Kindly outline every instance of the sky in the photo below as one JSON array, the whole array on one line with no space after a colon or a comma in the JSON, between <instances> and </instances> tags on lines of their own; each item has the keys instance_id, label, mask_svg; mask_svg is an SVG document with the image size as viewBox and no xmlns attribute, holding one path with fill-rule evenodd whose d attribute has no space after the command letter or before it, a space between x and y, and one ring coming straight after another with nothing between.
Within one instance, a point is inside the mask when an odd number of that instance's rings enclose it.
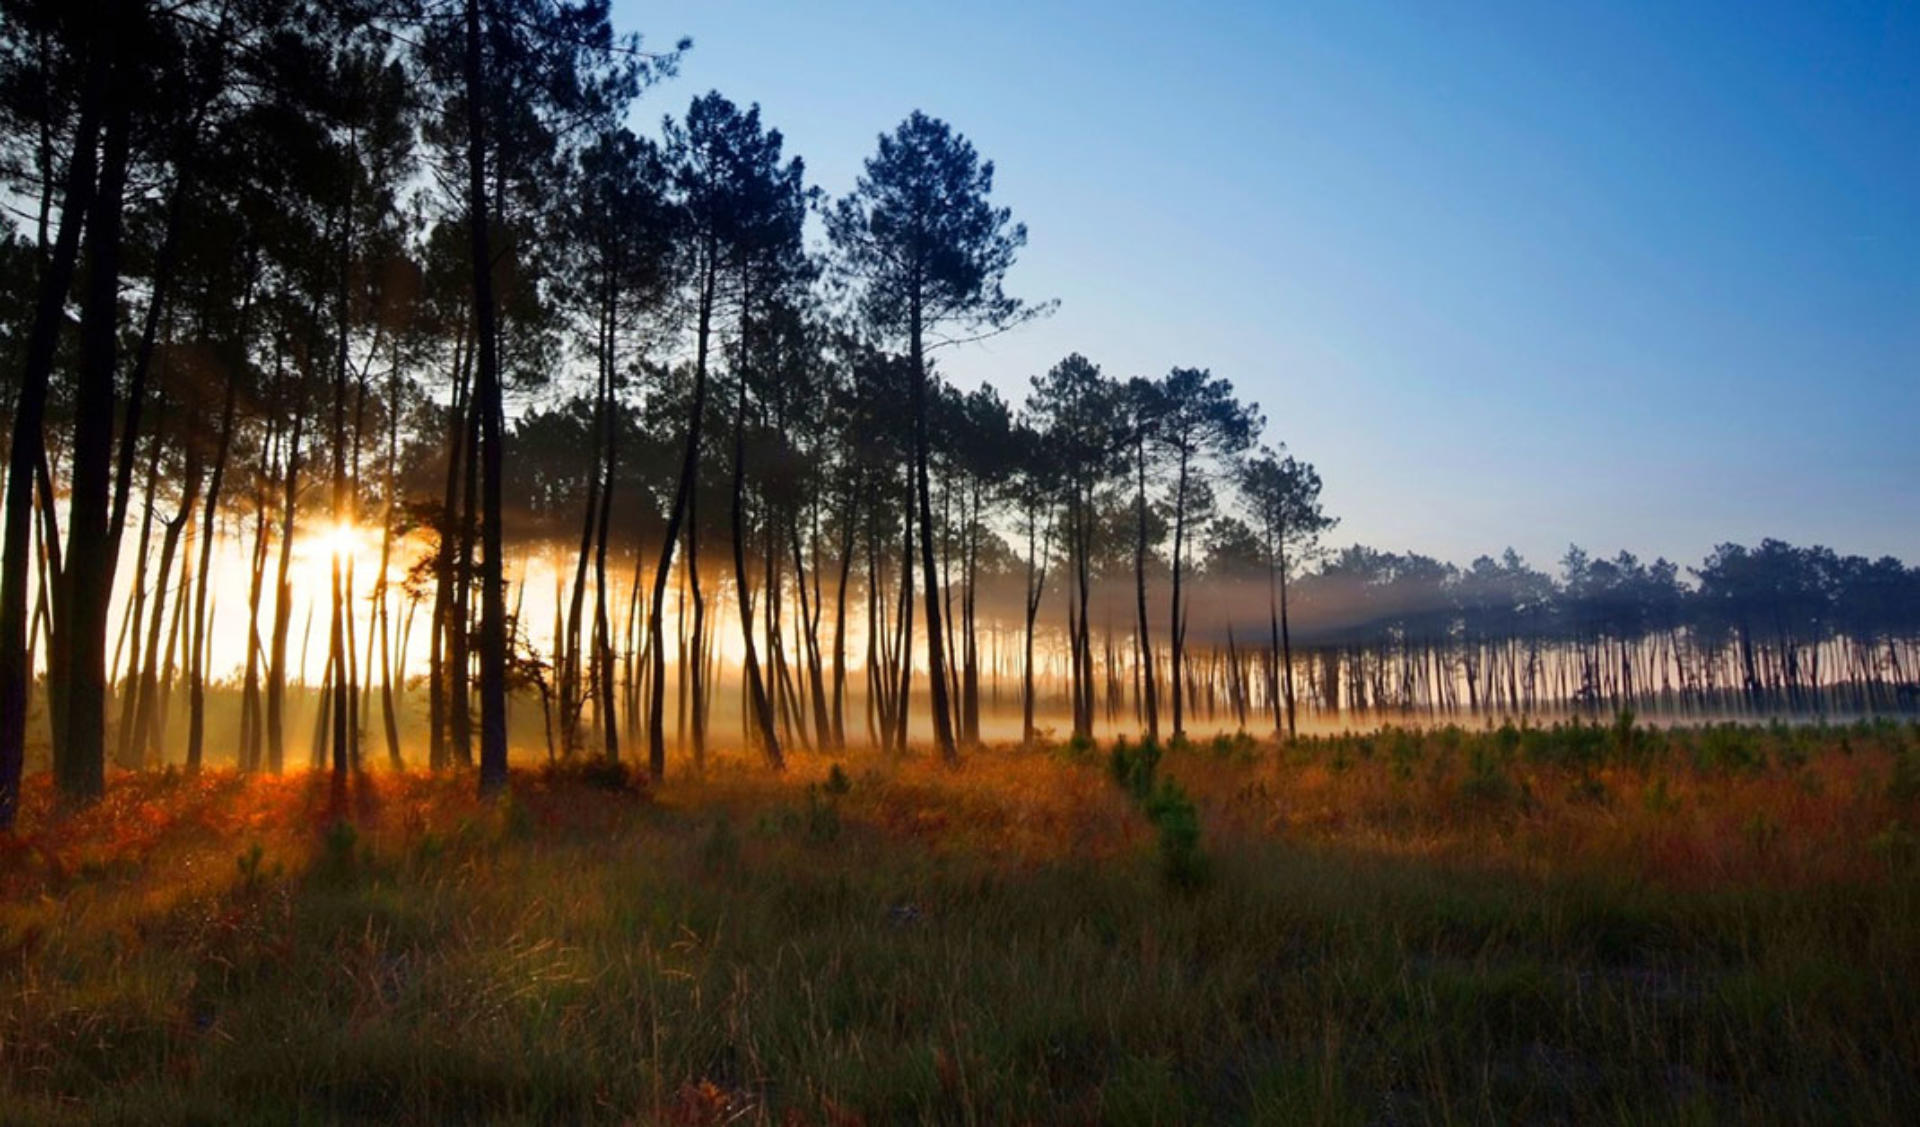
<instances>
[{"instance_id":1,"label":"sky","mask_svg":"<svg viewBox=\"0 0 1920 1127\"><path fill-rule=\"evenodd\" d=\"M1920 561L1920 1L1799 3L1398 3L854 2L850 0L614 0L614 22L658 47L693 38L679 75L645 94L635 123L650 128L710 88L761 109L827 193L848 192L878 137L916 108L948 121L996 165L995 198L1029 226L1029 243L1007 281L1016 296L1060 301L1050 319L942 356L942 371L963 388L990 381L1017 405L1033 376L1077 350L1118 378L1205 366L1263 408L1270 438L1320 469L1335 542L1417 551L1462 563L1512 545L1538 567L1556 563L1570 545L1696 563L1717 543L1780 539Z\"/></svg>"}]
</instances>

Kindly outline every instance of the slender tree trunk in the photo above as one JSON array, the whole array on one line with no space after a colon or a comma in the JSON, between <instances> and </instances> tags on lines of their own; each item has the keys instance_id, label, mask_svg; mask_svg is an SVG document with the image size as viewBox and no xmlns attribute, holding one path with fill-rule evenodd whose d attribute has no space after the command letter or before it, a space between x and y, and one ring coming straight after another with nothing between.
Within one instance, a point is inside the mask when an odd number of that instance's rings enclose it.
<instances>
[{"instance_id":1,"label":"slender tree trunk","mask_svg":"<svg viewBox=\"0 0 1920 1127\"><path fill-rule=\"evenodd\" d=\"M705 408L706 380L716 282L715 246L709 237L703 249L697 319L695 371L687 434L674 501L669 513L654 579L649 620L649 645L652 653L651 698L647 729L649 774L656 782L665 776L665 653L663 623L664 598L669 571L683 518L692 508L696 490L701 427ZM697 522L688 520L686 573L697 587L694 547L698 532ZM684 662L679 674L683 682L689 677Z\"/></svg>"},{"instance_id":2,"label":"slender tree trunk","mask_svg":"<svg viewBox=\"0 0 1920 1127\"><path fill-rule=\"evenodd\" d=\"M596 445L588 484L586 501L563 637L557 640L562 737L561 746L569 757L578 749L580 718L584 705L584 697L580 690L581 649L579 642L587 576L600 504L601 454ZM595 429L600 430L600 416L605 408L600 394L596 392Z\"/></svg>"},{"instance_id":3,"label":"slender tree trunk","mask_svg":"<svg viewBox=\"0 0 1920 1127\"><path fill-rule=\"evenodd\" d=\"M125 743L127 751L120 766L135 770L158 755L160 741L153 722L159 706L159 674L168 605L167 596L175 557L182 533L190 520L198 495L200 472L198 460L191 446L182 483L182 500L176 515L165 523L159 570L154 591L145 661L138 688L133 729Z\"/></svg>"},{"instance_id":4,"label":"slender tree trunk","mask_svg":"<svg viewBox=\"0 0 1920 1127\"><path fill-rule=\"evenodd\" d=\"M449 680L449 723L452 758L461 767L473 767L471 692L473 618L471 608L474 579L474 540L478 529L480 430L478 397L470 397L467 419L459 533L448 640Z\"/></svg>"},{"instance_id":5,"label":"slender tree trunk","mask_svg":"<svg viewBox=\"0 0 1920 1127\"><path fill-rule=\"evenodd\" d=\"M961 696L962 737L969 746L976 746L980 743L979 660L976 613L981 495L981 483L976 476L972 482L971 513L967 525L963 572L964 591L962 603L963 631L962 689Z\"/></svg>"},{"instance_id":6,"label":"slender tree trunk","mask_svg":"<svg viewBox=\"0 0 1920 1127\"><path fill-rule=\"evenodd\" d=\"M293 426L284 476L282 524L276 574L274 619L270 637L266 699L267 770L276 774L283 770L285 760L285 698L288 679L287 652L292 613L291 558L296 521L301 441L305 417L304 402L295 405ZM301 672L304 678L304 655Z\"/></svg>"},{"instance_id":7,"label":"slender tree trunk","mask_svg":"<svg viewBox=\"0 0 1920 1127\"><path fill-rule=\"evenodd\" d=\"M928 431L928 376L924 357L921 301L917 283L910 297L910 361L912 384L914 487L917 495L921 561L924 577L929 679L934 738L943 760L951 765L959 762L948 699L946 657L943 645L940 592L935 561L930 484L930 441Z\"/></svg>"},{"instance_id":8,"label":"slender tree trunk","mask_svg":"<svg viewBox=\"0 0 1920 1127\"><path fill-rule=\"evenodd\" d=\"M1142 697L1149 742L1159 742L1159 719L1156 664L1150 637L1145 569L1147 546L1146 458L1144 437L1136 437L1135 450L1137 468L1135 570L1137 623L1141 672Z\"/></svg>"},{"instance_id":9,"label":"slender tree trunk","mask_svg":"<svg viewBox=\"0 0 1920 1127\"><path fill-rule=\"evenodd\" d=\"M465 83L469 224L472 261L473 305L479 357L475 395L481 430L483 557L480 580L482 587L481 656L481 742L479 790L484 796L500 791L507 783L507 747L505 686L506 652L501 496L503 408L498 360L485 176L484 90L479 0L466 0Z\"/></svg>"},{"instance_id":10,"label":"slender tree trunk","mask_svg":"<svg viewBox=\"0 0 1920 1127\"><path fill-rule=\"evenodd\" d=\"M152 762L157 765L166 763L166 740L170 730L170 716L174 693L174 680L176 669L176 652L187 629L187 620L194 589L191 576L183 566L168 630L153 719L152 738ZM194 546L194 535L189 531L186 551L190 554Z\"/></svg>"},{"instance_id":11,"label":"slender tree trunk","mask_svg":"<svg viewBox=\"0 0 1920 1127\"><path fill-rule=\"evenodd\" d=\"M795 573L795 587L800 606L799 620L796 628L805 664L803 673L809 689L815 732L815 745L823 749L832 747L832 735L817 636L818 608L811 603L805 582L798 521L790 522L790 544ZM816 557L816 576L819 562Z\"/></svg>"},{"instance_id":12,"label":"slender tree trunk","mask_svg":"<svg viewBox=\"0 0 1920 1127\"><path fill-rule=\"evenodd\" d=\"M66 584L61 580L65 572L58 520L56 489L52 480L49 453L43 449L34 466L41 551L40 604L42 611L39 627L47 643L45 690L51 745L56 748L64 746L67 718L67 684L65 678L54 674L67 666L65 645L71 637L58 626L66 620Z\"/></svg>"},{"instance_id":13,"label":"slender tree trunk","mask_svg":"<svg viewBox=\"0 0 1920 1127\"><path fill-rule=\"evenodd\" d=\"M136 568L122 613L111 658L107 665L110 687L123 684L128 675L127 671L138 658L137 652L128 660L127 648L130 641L137 647L142 605L147 577L151 545L152 501L157 484L157 461L158 447L149 443L150 455L146 475L145 508L136 549ZM117 723L112 730L117 732L122 725Z\"/></svg>"},{"instance_id":14,"label":"slender tree trunk","mask_svg":"<svg viewBox=\"0 0 1920 1127\"><path fill-rule=\"evenodd\" d=\"M1035 547L1037 507L1029 507L1027 525L1028 569L1024 603L1025 628L1022 679L1023 744L1031 746L1035 737L1035 685L1034 666L1035 628L1039 608L1044 592L1046 567L1045 556L1050 546L1052 519L1050 514L1047 532L1037 553Z\"/></svg>"},{"instance_id":15,"label":"slender tree trunk","mask_svg":"<svg viewBox=\"0 0 1920 1127\"><path fill-rule=\"evenodd\" d=\"M458 512L465 459L472 455L466 439L471 432L470 375L472 350L466 343L464 337L456 342L453 369L454 394L450 410L447 462L435 560L435 599L430 616L429 693L429 766L435 771L450 765L449 728L451 723L450 692L450 666L455 653L451 621L456 603L456 565L461 537Z\"/></svg>"},{"instance_id":16,"label":"slender tree trunk","mask_svg":"<svg viewBox=\"0 0 1920 1127\"><path fill-rule=\"evenodd\" d=\"M692 608L688 666L681 672L681 681L687 697L688 736L696 768L703 770L705 765L709 688L714 677L705 656L710 646L698 556L698 490L689 497L686 536L686 593Z\"/></svg>"},{"instance_id":17,"label":"slender tree trunk","mask_svg":"<svg viewBox=\"0 0 1920 1127\"><path fill-rule=\"evenodd\" d=\"M620 762L619 734L614 701L614 655L610 627L608 601L607 553L617 457L618 417L615 397L617 296L609 292L607 313L607 353L604 387L605 408L603 412L605 460L594 563L596 602L595 634L598 651L598 676L599 696L596 710L601 726L604 754L610 762Z\"/></svg>"},{"instance_id":18,"label":"slender tree trunk","mask_svg":"<svg viewBox=\"0 0 1920 1127\"><path fill-rule=\"evenodd\" d=\"M250 577L248 601L247 646L244 669L240 731L240 768L251 773L259 768L264 740L260 675L260 660L263 650L258 621L263 594L268 543L267 507L264 484L271 479L270 467L275 436L269 423L269 437L261 447L261 466L255 488L255 518L254 545L250 555Z\"/></svg>"},{"instance_id":19,"label":"slender tree trunk","mask_svg":"<svg viewBox=\"0 0 1920 1127\"><path fill-rule=\"evenodd\" d=\"M1284 531L1279 542L1280 581L1279 585L1280 605L1280 634L1282 646L1282 667L1286 705L1287 731L1289 740L1297 738L1295 689L1288 610L1289 565L1286 553Z\"/></svg>"},{"instance_id":20,"label":"slender tree trunk","mask_svg":"<svg viewBox=\"0 0 1920 1127\"><path fill-rule=\"evenodd\" d=\"M894 703L894 749L904 752L907 746L912 674L913 594L915 564L913 551L915 526L913 491L916 474L914 466L908 462L908 490L905 503L905 517L901 550L899 603L897 609L897 641L894 652L897 667Z\"/></svg>"},{"instance_id":21,"label":"slender tree trunk","mask_svg":"<svg viewBox=\"0 0 1920 1127\"><path fill-rule=\"evenodd\" d=\"M168 305L187 188L183 173L171 190L162 242L155 260L148 302L130 376L126 412L121 434L109 526L109 553L116 562L130 496L135 450L140 433L148 374L151 368L160 325Z\"/></svg>"},{"instance_id":22,"label":"slender tree trunk","mask_svg":"<svg viewBox=\"0 0 1920 1127\"><path fill-rule=\"evenodd\" d=\"M144 511L141 524L139 553L130 598L129 617L130 649L121 682L120 716L116 729L116 762L125 765L132 753L133 722L142 665L141 631L144 619L153 518L156 509L155 498L160 450L162 445L158 425L150 439ZM164 400L157 406L164 407Z\"/></svg>"},{"instance_id":23,"label":"slender tree trunk","mask_svg":"<svg viewBox=\"0 0 1920 1127\"><path fill-rule=\"evenodd\" d=\"M775 725L775 718L762 677L755 644L752 608L745 561L744 476L745 428L747 408L747 376L744 363L748 327L743 313L742 322L742 366L737 374L738 386L734 423L730 520L736 591L740 614L743 648L743 670L751 722L758 731L767 763L777 771L785 765ZM769 588L766 598L773 599L773 592Z\"/></svg>"},{"instance_id":24,"label":"slender tree trunk","mask_svg":"<svg viewBox=\"0 0 1920 1127\"><path fill-rule=\"evenodd\" d=\"M1184 737L1185 672L1184 643L1182 624L1182 561L1185 527L1185 505L1188 482L1187 455L1182 450L1176 486L1174 538L1171 566L1171 613L1170 632L1171 726L1173 739L1178 740Z\"/></svg>"},{"instance_id":25,"label":"slender tree trunk","mask_svg":"<svg viewBox=\"0 0 1920 1127\"><path fill-rule=\"evenodd\" d=\"M396 343L394 368L389 377L388 443L385 467L384 498L380 560L374 595L377 605L380 658L380 684L383 731L387 747L389 767L397 771L404 767L400 749L393 681L390 630L390 569L396 487L397 437L400 404L398 347Z\"/></svg>"},{"instance_id":26,"label":"slender tree trunk","mask_svg":"<svg viewBox=\"0 0 1920 1127\"><path fill-rule=\"evenodd\" d=\"M846 628L847 593L852 561L856 523L855 503L858 489L857 478L855 487L849 490L846 508L842 515L846 527L841 539L840 565L836 589L836 609L833 654L831 705L832 747L843 750L846 743L844 720L844 707L846 683Z\"/></svg>"},{"instance_id":27,"label":"slender tree trunk","mask_svg":"<svg viewBox=\"0 0 1920 1127\"><path fill-rule=\"evenodd\" d=\"M233 370L229 375L223 404L220 437L206 493L196 584L197 603L193 615L192 647L188 663L189 721L186 767L189 773L197 773L202 764L205 721L205 683L207 671L203 663L203 653L207 641L208 581L219 501L235 423L234 416L239 372Z\"/></svg>"}]
</instances>

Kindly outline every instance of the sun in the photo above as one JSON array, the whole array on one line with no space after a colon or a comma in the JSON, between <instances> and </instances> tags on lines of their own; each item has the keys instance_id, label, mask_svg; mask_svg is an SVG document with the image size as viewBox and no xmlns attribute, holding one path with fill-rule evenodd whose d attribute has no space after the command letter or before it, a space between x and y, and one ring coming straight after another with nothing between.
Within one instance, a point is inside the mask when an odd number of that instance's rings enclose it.
<instances>
[{"instance_id":1,"label":"sun","mask_svg":"<svg viewBox=\"0 0 1920 1127\"><path fill-rule=\"evenodd\" d=\"M311 534L312 551L315 556L327 560L338 558L344 561L354 557L366 549L369 537L368 530L347 522L337 522L322 527Z\"/></svg>"}]
</instances>

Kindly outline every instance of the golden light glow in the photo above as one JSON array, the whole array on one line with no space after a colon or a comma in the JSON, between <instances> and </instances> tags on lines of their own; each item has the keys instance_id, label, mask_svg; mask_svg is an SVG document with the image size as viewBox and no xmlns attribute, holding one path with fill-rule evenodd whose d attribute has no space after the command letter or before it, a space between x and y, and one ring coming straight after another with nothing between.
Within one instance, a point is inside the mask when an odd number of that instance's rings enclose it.
<instances>
[{"instance_id":1,"label":"golden light glow","mask_svg":"<svg viewBox=\"0 0 1920 1127\"><path fill-rule=\"evenodd\" d=\"M377 548L377 532L346 522L337 522L319 529L312 535L310 551L314 555L329 561L335 558L345 561L359 556L369 547Z\"/></svg>"}]
</instances>

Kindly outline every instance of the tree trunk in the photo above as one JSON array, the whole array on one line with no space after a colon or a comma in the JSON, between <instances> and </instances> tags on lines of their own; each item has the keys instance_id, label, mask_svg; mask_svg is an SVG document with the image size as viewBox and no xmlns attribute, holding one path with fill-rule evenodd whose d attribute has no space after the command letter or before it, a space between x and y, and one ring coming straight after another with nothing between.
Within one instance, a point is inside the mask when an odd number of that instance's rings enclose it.
<instances>
[{"instance_id":1,"label":"tree trunk","mask_svg":"<svg viewBox=\"0 0 1920 1127\"><path fill-rule=\"evenodd\" d=\"M283 769L285 760L285 698L287 682L287 649L292 613L292 589L289 576L296 517L300 463L300 445L305 419L305 406L303 401L294 406L294 419L284 476L282 525L276 574L274 619L270 637L266 699L267 770L277 774Z\"/></svg>"},{"instance_id":2,"label":"tree trunk","mask_svg":"<svg viewBox=\"0 0 1920 1127\"><path fill-rule=\"evenodd\" d=\"M1282 646L1282 670L1284 685L1288 739L1297 738L1295 689L1288 612L1289 563L1286 557L1284 532L1280 540L1279 557L1280 567L1279 584L1280 606L1280 634Z\"/></svg>"},{"instance_id":3,"label":"tree trunk","mask_svg":"<svg viewBox=\"0 0 1920 1127\"><path fill-rule=\"evenodd\" d=\"M951 765L959 763L948 699L946 662L943 641L940 592L935 561L930 488L930 443L928 431L928 377L923 349L922 310L917 284L910 298L910 360L912 384L914 485L917 496L921 563L924 576L930 695L935 743L944 761Z\"/></svg>"},{"instance_id":4,"label":"tree trunk","mask_svg":"<svg viewBox=\"0 0 1920 1127\"><path fill-rule=\"evenodd\" d=\"M836 611L832 666L831 717L832 745L836 750L845 748L844 706L846 682L846 616L848 583L851 570L856 521L857 478L855 487L849 490L847 507L842 515L845 530L841 539L840 563L836 591Z\"/></svg>"},{"instance_id":5,"label":"tree trunk","mask_svg":"<svg viewBox=\"0 0 1920 1127\"><path fill-rule=\"evenodd\" d=\"M486 190L481 26L478 0L466 0L465 84L469 229L472 259L473 305L479 357L475 396L481 427L483 558L481 573L482 597L481 646L481 743L479 788L482 796L500 791L507 783L507 740L505 707L506 631L503 580L501 492L503 409L498 358Z\"/></svg>"},{"instance_id":6,"label":"tree trunk","mask_svg":"<svg viewBox=\"0 0 1920 1127\"><path fill-rule=\"evenodd\" d=\"M77 397L80 405L75 415L64 583L65 623L56 623L56 632L64 635L64 667L54 672L65 680L67 718L63 744L54 748L55 781L64 800L89 802L104 791L105 649L114 562L109 553L109 493L113 446L122 219L130 142L132 93L123 77L110 80L98 192L89 209L86 288L83 302ZM115 17L132 20L132 12Z\"/></svg>"},{"instance_id":7,"label":"tree trunk","mask_svg":"<svg viewBox=\"0 0 1920 1127\"><path fill-rule=\"evenodd\" d=\"M208 581L219 501L234 428L235 404L239 371L230 371L225 393L219 441L204 503L204 513L196 585L197 602L193 615L192 648L188 664L189 724L186 767L189 773L196 773L202 765L205 719L205 688L206 672L203 656L207 639Z\"/></svg>"},{"instance_id":8,"label":"tree trunk","mask_svg":"<svg viewBox=\"0 0 1920 1127\"><path fill-rule=\"evenodd\" d=\"M142 664L141 630L144 623L146 596L159 457L162 444L161 435L157 426L149 442L149 460L137 566L130 594L128 631L130 648L121 682L120 716L116 729L116 761L125 765L131 755L134 713ZM164 399L156 406L164 410Z\"/></svg>"},{"instance_id":9,"label":"tree trunk","mask_svg":"<svg viewBox=\"0 0 1920 1127\"><path fill-rule=\"evenodd\" d=\"M595 630L599 695L596 709L602 733L603 751L609 762L619 763L620 754L618 726L614 700L614 656L608 608L607 552L617 457L618 421L614 391L616 370L615 337L617 309L616 297L609 293L607 313L607 353L603 395L605 403L603 414L605 455L604 476L600 491L600 507L594 560L596 603Z\"/></svg>"},{"instance_id":10,"label":"tree trunk","mask_svg":"<svg viewBox=\"0 0 1920 1127\"><path fill-rule=\"evenodd\" d=\"M1159 742L1159 720L1156 665L1150 637L1145 570L1147 550L1147 507L1145 487L1146 473L1145 440L1136 437L1136 458L1137 470L1135 566L1137 623L1141 672L1141 691L1149 742Z\"/></svg>"},{"instance_id":11,"label":"tree trunk","mask_svg":"<svg viewBox=\"0 0 1920 1127\"><path fill-rule=\"evenodd\" d=\"M89 58L76 131L63 188L62 212L51 255L47 258L39 281L33 322L29 331L8 452L4 537L0 542L0 830L10 829L15 819L24 756L28 692L32 671L28 645L27 589L34 562L30 547L36 467L43 460L45 403L65 306L75 271L81 230L92 204L99 109L105 95L113 44L113 18L96 24L102 33Z\"/></svg>"},{"instance_id":12,"label":"tree trunk","mask_svg":"<svg viewBox=\"0 0 1920 1127\"><path fill-rule=\"evenodd\" d=\"M380 561L374 596L377 603L379 644L381 653L380 670L381 712L390 769L397 770L404 768L399 742L391 656L390 619L390 585L389 580L396 488L397 437L399 406L398 348L395 344L395 368L389 379L388 444L384 488Z\"/></svg>"},{"instance_id":13,"label":"tree trunk","mask_svg":"<svg viewBox=\"0 0 1920 1127\"><path fill-rule=\"evenodd\" d=\"M707 365L716 282L715 247L709 238L703 248L697 325L694 384L687 433L675 495L662 539L660 557L655 572L649 619L649 646L652 654L651 697L647 726L649 774L656 782L665 776L665 653L663 623L664 599L669 570L683 518L692 508L696 488L701 428L705 407ZM686 573L697 586L695 551L698 522L688 521ZM689 672L683 661L679 676L684 684Z\"/></svg>"},{"instance_id":14,"label":"tree trunk","mask_svg":"<svg viewBox=\"0 0 1920 1127\"><path fill-rule=\"evenodd\" d=\"M1176 488L1174 538L1171 566L1171 621L1170 626L1171 734L1175 741L1184 738L1185 671L1184 654L1184 635L1182 616L1182 558L1185 528L1185 504L1188 482L1187 454L1182 450Z\"/></svg>"},{"instance_id":15,"label":"tree trunk","mask_svg":"<svg viewBox=\"0 0 1920 1127\"><path fill-rule=\"evenodd\" d=\"M776 770L783 768L784 762L766 686L762 679L755 644L752 608L745 564L744 477L745 424L747 408L747 379L744 362L748 326L743 314L741 330L743 363L737 375L738 387L734 424L730 521L735 579L743 641L743 671L752 725L757 728L768 764ZM771 600L774 593L769 589L766 597Z\"/></svg>"}]
</instances>

